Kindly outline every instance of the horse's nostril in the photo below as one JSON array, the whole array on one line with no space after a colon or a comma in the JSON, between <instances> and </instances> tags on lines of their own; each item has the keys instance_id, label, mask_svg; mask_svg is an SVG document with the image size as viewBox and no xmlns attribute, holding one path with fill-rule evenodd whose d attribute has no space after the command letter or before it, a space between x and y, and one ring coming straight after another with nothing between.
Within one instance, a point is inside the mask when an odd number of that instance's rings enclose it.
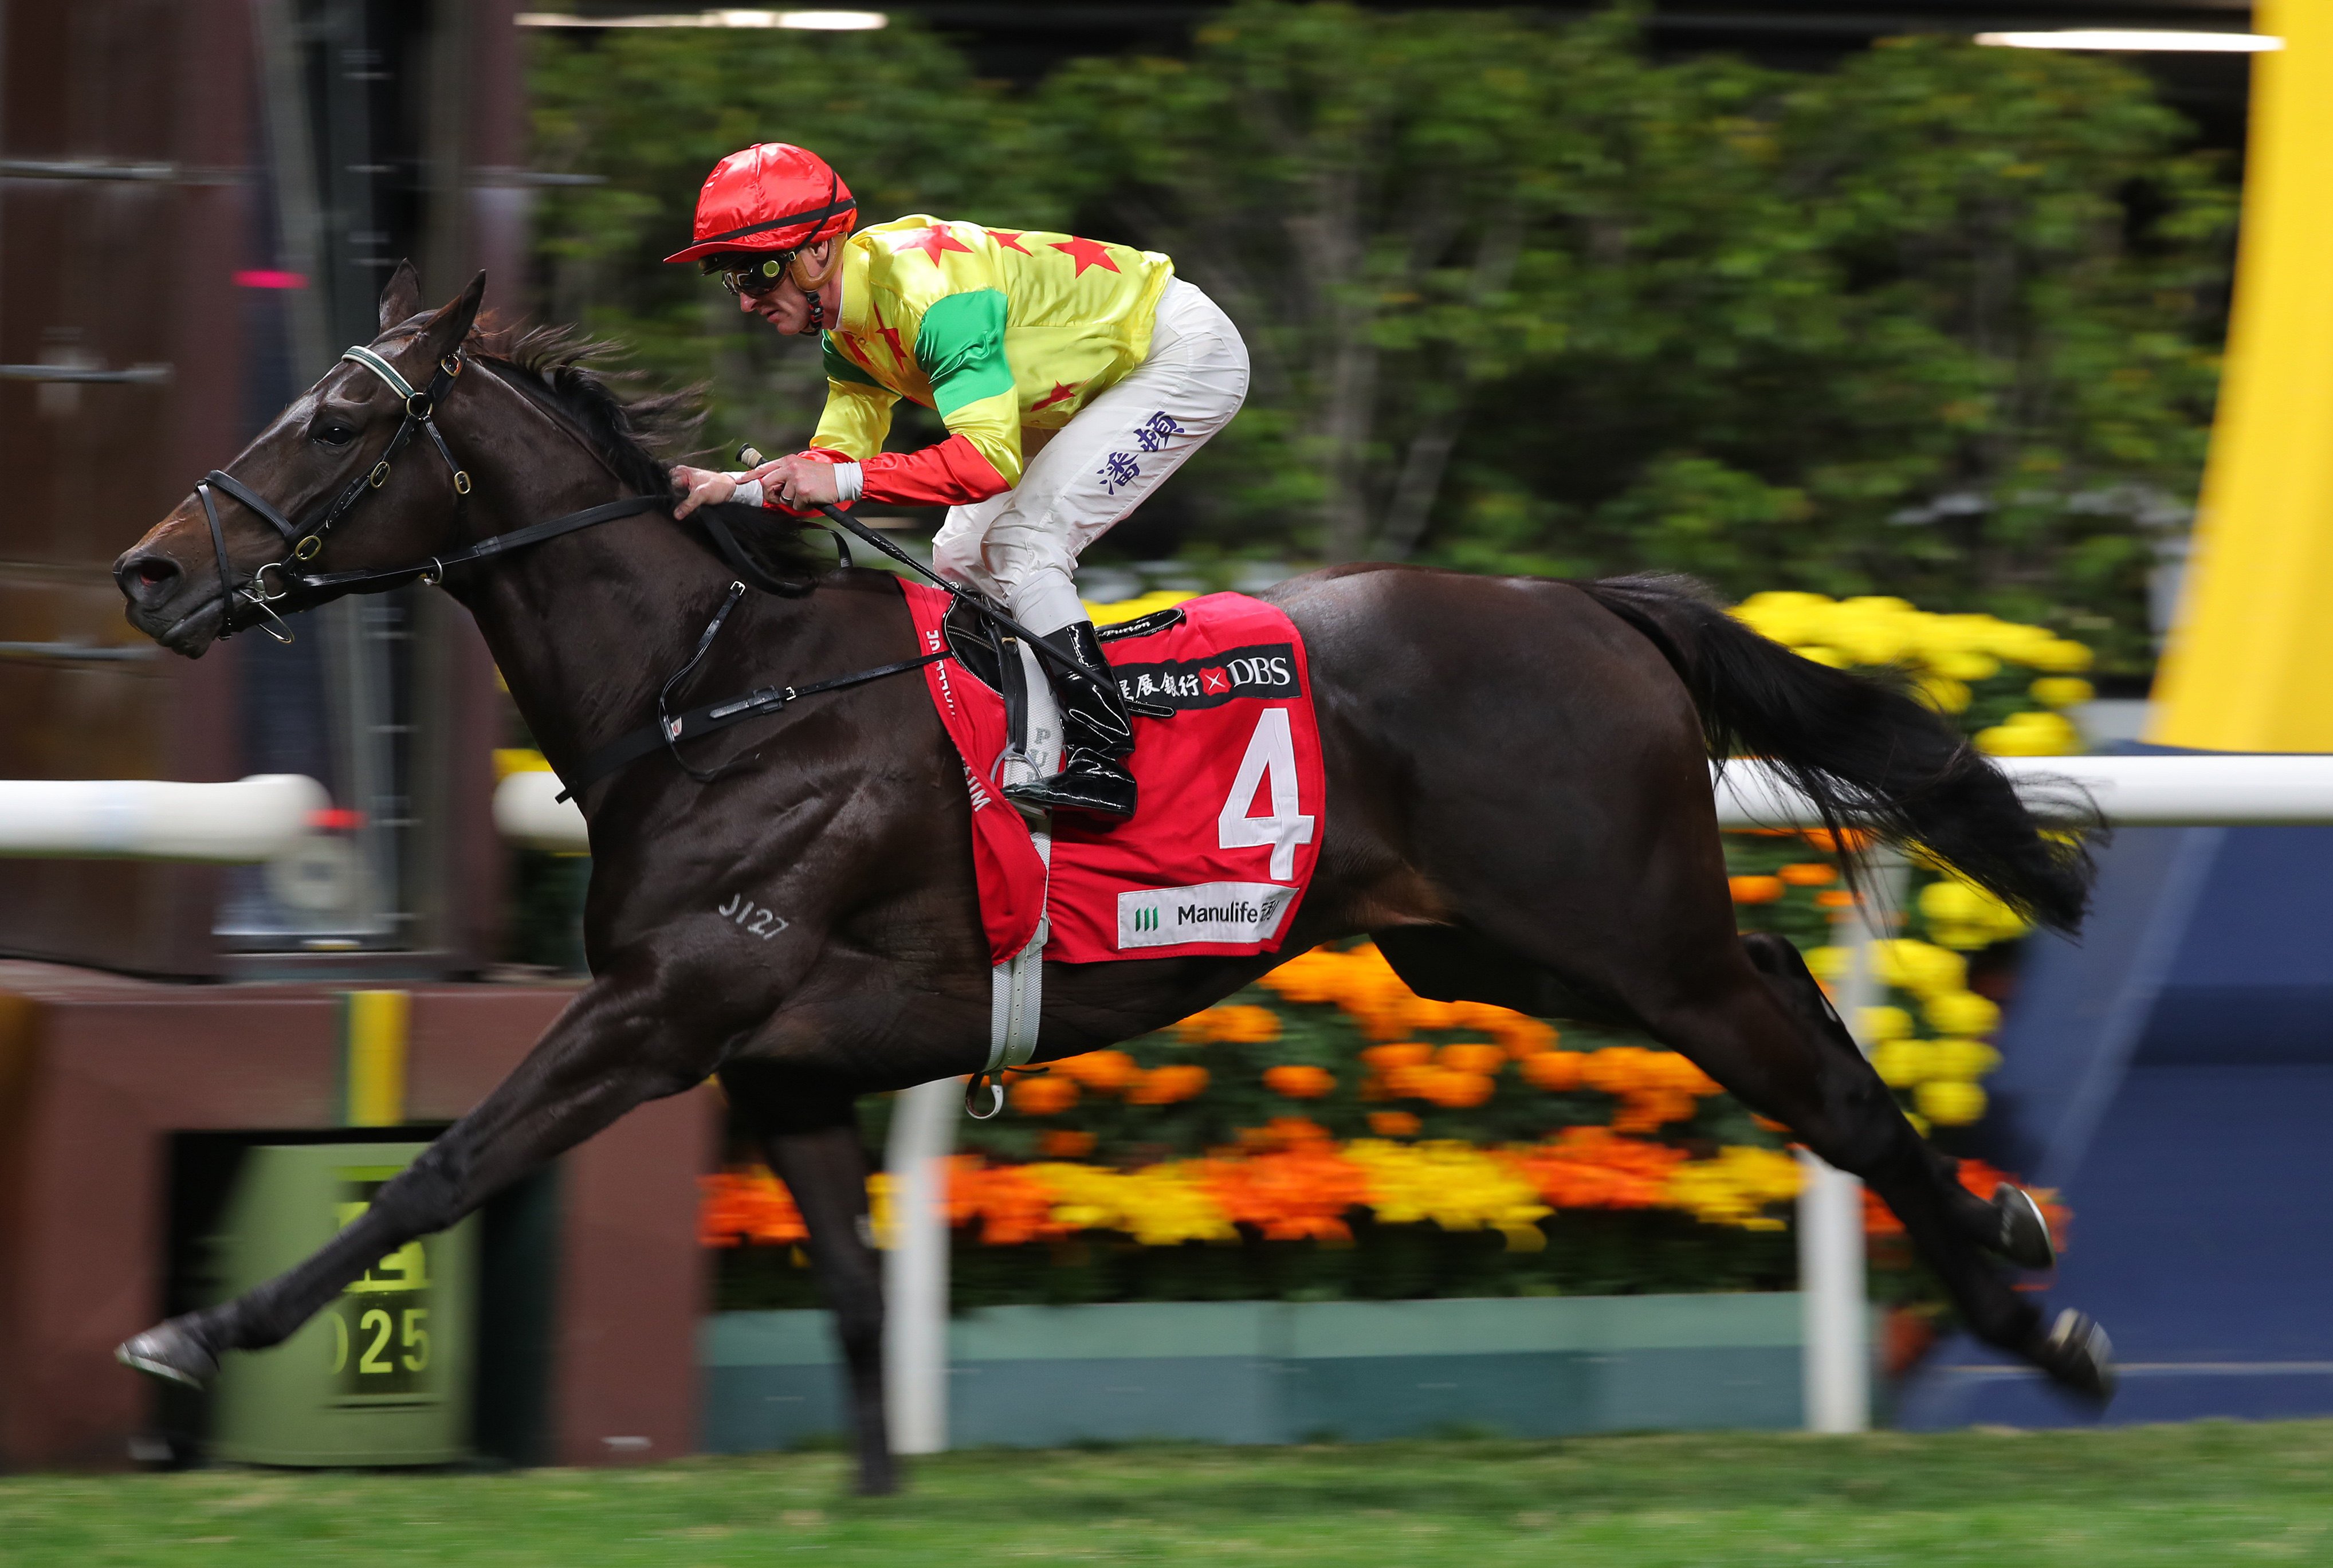
<instances>
[{"instance_id":1,"label":"horse's nostril","mask_svg":"<svg viewBox=\"0 0 2333 1568\"><path fill-rule=\"evenodd\" d=\"M179 566L167 555L158 553L145 553L123 560L117 568L116 579L126 597L137 605L150 606L164 600L181 574Z\"/></svg>"}]
</instances>

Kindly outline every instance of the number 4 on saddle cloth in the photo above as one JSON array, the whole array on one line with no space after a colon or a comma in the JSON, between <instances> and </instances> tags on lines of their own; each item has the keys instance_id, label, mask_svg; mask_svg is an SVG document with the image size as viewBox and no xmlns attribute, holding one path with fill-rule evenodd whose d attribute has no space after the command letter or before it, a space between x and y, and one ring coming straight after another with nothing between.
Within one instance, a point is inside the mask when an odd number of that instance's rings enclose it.
<instances>
[{"instance_id":1,"label":"number 4 on saddle cloth","mask_svg":"<svg viewBox=\"0 0 2333 1568\"><path fill-rule=\"evenodd\" d=\"M1277 950L1308 886L1322 839L1325 781L1304 646L1293 623L1278 608L1243 595L1219 592L1101 632L1104 651L1127 698L1174 709L1171 720L1137 716L1131 766L1139 786L1139 810L1130 821L1113 824L1068 813L1054 815L1050 874L1024 818L1003 795L998 774L1009 745L1005 698L959 659L937 661L923 669L932 700L965 766L983 923L996 963L1025 948L1042 918L1051 920L1044 957L1071 963ZM947 647L946 594L903 582L922 649Z\"/></svg>"}]
</instances>

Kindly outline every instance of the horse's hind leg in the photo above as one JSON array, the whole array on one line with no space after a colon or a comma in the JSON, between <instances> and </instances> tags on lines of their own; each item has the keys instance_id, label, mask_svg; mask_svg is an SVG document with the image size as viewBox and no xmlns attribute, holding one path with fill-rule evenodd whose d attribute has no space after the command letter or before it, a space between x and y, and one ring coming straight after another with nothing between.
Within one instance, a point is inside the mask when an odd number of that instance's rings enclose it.
<instances>
[{"instance_id":1,"label":"horse's hind leg","mask_svg":"<svg viewBox=\"0 0 2333 1568\"><path fill-rule=\"evenodd\" d=\"M2110 1350L2097 1326L2079 1313L2066 1313L2046 1332L2036 1304L2014 1292L1984 1249L1998 1245L1999 1221L1986 1206L1970 1197L1922 1140L1841 1025L1827 1014L1817 1025L1801 1019L1735 939L1721 961L1678 967L1684 984L1649 986L1637 1005L1651 1033L1687 1055L1752 1108L1794 1129L1817 1156L1863 1178L1896 1213L1918 1252L1933 1266L1971 1331L1997 1347L2027 1359L2064 1386L2101 1400L2112 1392Z\"/></svg>"},{"instance_id":2,"label":"horse's hind leg","mask_svg":"<svg viewBox=\"0 0 2333 1568\"><path fill-rule=\"evenodd\" d=\"M1792 1128L1820 1158L1864 1179L1902 1220L1913 1244L1935 1270L1971 1330L1987 1342L2030 1361L2062 1384L2098 1398L2111 1392L2110 1349L2095 1325L2077 1313L2045 1332L2037 1306L2013 1291L1983 1250L2002 1250L2002 1213L1969 1194L1902 1114L1890 1092L1823 1003L1794 950L1774 939L1712 935L1706 942L1678 941L1681 920L1650 923L1670 938L1659 953L1647 949L1618 964L1608 946L1600 976L1577 973L1569 964L1560 981L1525 952L1522 931L1507 931L1464 961L1395 939L1387 956L1425 974L1467 976L1465 998L1505 1005L1551 987L1622 1001L1647 1032L1686 1055L1752 1108ZM1492 956L1502 951L1517 966L1502 983Z\"/></svg>"},{"instance_id":3,"label":"horse's hind leg","mask_svg":"<svg viewBox=\"0 0 2333 1568\"><path fill-rule=\"evenodd\" d=\"M889 1495L898 1486L888 1438L883 1376L884 1308L879 1256L873 1246L867 1196L869 1160L849 1098L805 1097L786 1092L765 1064L742 1062L724 1069L723 1084L753 1124L773 1169L786 1186L804 1220L814 1274L830 1312L845 1360L858 1461L858 1490L863 1495Z\"/></svg>"},{"instance_id":4,"label":"horse's hind leg","mask_svg":"<svg viewBox=\"0 0 2333 1568\"><path fill-rule=\"evenodd\" d=\"M2033 1199L2021 1188L2002 1184L1989 1202L1973 1194L1959 1179L1959 1163L1924 1141L1920 1145L1934 1167L1950 1219L1975 1243L2024 1268L2045 1269L2055 1262L2054 1246L2046 1223ZM1783 938L1764 932L1743 936L1743 944L1752 964L1804 1029L1837 1047L1861 1054L1794 946Z\"/></svg>"}]
</instances>

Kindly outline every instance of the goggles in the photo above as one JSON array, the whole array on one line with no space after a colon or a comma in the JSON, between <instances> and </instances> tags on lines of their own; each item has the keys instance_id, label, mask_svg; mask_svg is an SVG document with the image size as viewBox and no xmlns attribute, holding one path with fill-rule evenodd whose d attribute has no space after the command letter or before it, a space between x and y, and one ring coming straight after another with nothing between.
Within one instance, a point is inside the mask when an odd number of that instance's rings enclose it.
<instances>
[{"instance_id":1,"label":"goggles","mask_svg":"<svg viewBox=\"0 0 2333 1568\"><path fill-rule=\"evenodd\" d=\"M716 274L730 294L759 298L773 290L782 281L796 252L783 252L748 256L727 256L706 262L706 270Z\"/></svg>"}]
</instances>

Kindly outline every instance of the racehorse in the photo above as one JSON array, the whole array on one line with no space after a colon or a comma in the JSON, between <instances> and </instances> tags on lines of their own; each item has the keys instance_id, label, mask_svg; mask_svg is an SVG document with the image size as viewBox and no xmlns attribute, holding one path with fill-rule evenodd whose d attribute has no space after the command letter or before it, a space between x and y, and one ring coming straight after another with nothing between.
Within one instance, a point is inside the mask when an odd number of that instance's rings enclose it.
<instances>
[{"instance_id":1,"label":"racehorse","mask_svg":"<svg viewBox=\"0 0 2333 1568\"><path fill-rule=\"evenodd\" d=\"M1737 933L1713 797L1710 759L1754 754L1787 773L1833 824L1919 848L2051 928L2073 929L2086 909L2090 862L2079 839L2045 833L2001 773L1929 709L1891 688L1811 662L1744 628L1682 580L1648 577L1573 582L1360 563L1310 573L1270 591L1308 641L1328 785L1318 869L1282 952L1366 932L1419 995L1640 1027L1885 1199L1974 1333L2092 1400L2111 1394L2111 1347L2087 1315L2064 1311L2051 1326L1996 1260L2043 1267L2051 1244L2031 1199L2012 1187L1978 1198L1906 1121L1789 943ZM651 755L581 790L593 862L584 926L592 979L514 1071L307 1261L228 1302L167 1321L121 1348L130 1365L199 1386L226 1351L276 1345L387 1253L441 1227L641 1103L716 1078L797 1199L849 1365L863 1490L894 1485L881 1409L879 1272L864 1234L866 1160L851 1114L855 1098L978 1071L990 1051L991 964L976 907L965 771L917 677L802 697L675 756ZM768 528L766 513L715 509L714 534L673 520L667 469L648 443L672 436L682 399L622 399L564 333L480 328L483 274L451 304L427 312L408 267L382 293L379 335L323 377L116 563L130 621L168 649L196 658L224 633L349 592L435 580L471 611L544 755L562 775L650 718L668 673L698 653L694 689L737 692L909 660L918 652L898 589L880 572L824 567L794 529L759 545L757 580L708 651L698 630L732 594L735 531ZM1037 1061L1070 1056L1160 1028L1224 997L1279 961L1266 955L1046 966ZM741 898L783 918L766 938L731 919Z\"/></svg>"}]
</instances>

